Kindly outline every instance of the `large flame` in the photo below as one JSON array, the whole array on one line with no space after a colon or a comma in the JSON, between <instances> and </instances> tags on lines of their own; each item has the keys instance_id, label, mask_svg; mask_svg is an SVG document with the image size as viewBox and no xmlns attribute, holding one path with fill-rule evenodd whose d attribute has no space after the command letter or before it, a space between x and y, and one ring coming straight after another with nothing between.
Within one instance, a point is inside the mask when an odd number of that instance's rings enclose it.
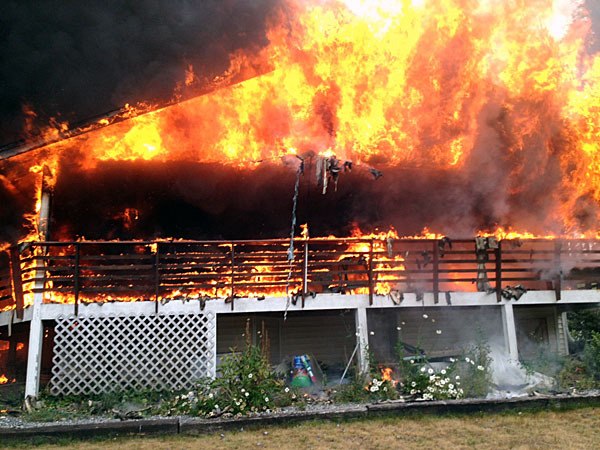
<instances>
[{"instance_id":1,"label":"large flame","mask_svg":"<svg viewBox=\"0 0 600 450\"><path fill-rule=\"evenodd\" d=\"M299 154L312 151L371 165L434 166L456 171L470 165L475 152L481 161L490 147L488 165L510 165L509 179L502 188L510 194L533 191L552 199L552 219L566 231L596 231L600 196L600 58L586 52L591 22L580 0L404 0L392 2L382 0L308 1L287 0L277 16L270 18L267 46L257 55L233 54L228 75L243 67L254 67L265 73L233 86L58 143L55 148L76 149L92 167L98 160L189 160L247 165L281 156L292 149ZM537 181L557 174L561 180L550 193ZM186 69L186 84L194 77L192 67ZM501 148L501 158L490 150Z\"/></svg>"}]
</instances>

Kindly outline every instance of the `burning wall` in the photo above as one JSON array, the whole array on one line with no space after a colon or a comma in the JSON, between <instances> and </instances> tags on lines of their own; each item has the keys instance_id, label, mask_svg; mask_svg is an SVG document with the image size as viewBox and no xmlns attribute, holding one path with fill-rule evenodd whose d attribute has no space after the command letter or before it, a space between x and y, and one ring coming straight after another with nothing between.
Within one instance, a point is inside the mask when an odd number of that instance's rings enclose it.
<instances>
[{"instance_id":1,"label":"burning wall","mask_svg":"<svg viewBox=\"0 0 600 450\"><path fill-rule=\"evenodd\" d=\"M471 234L479 229L501 225L542 234L597 232L598 226L599 175L597 150L600 60L588 50L590 19L579 1L494 2L467 0L413 0L393 3L356 1L288 2L269 18L267 29L268 44L259 52L233 53L228 76L241 71L252 77L245 82L55 144L44 150L52 166L58 168L57 220L74 223L64 211L71 209L81 221L85 201L92 217L115 216L95 208L103 194L126 184L124 179L155 179L169 202L183 204L175 215L194 217L218 235L229 234L228 224L254 216L269 216L269 220L249 220L250 233L236 229L231 235L256 237L260 229L279 235L289 214L293 182L292 171L263 167L277 162L284 154L334 154L358 167L375 167L384 170L384 177L374 182L358 170L322 199L308 195L315 182L307 179L299 201L315 211L311 224L320 232L349 230L351 223L386 226L393 224L402 232L413 233L427 225L444 234ZM130 183L135 195L116 193L110 201L124 197L119 215L136 208L142 221L154 197L142 198L149 188ZM67 191L77 192L91 181L99 183L86 193L90 201L74 199ZM71 225L71 235L90 234ZM165 232L142 227L141 235ZM93 227L92 234L110 236L113 231L99 232Z\"/></svg>"}]
</instances>

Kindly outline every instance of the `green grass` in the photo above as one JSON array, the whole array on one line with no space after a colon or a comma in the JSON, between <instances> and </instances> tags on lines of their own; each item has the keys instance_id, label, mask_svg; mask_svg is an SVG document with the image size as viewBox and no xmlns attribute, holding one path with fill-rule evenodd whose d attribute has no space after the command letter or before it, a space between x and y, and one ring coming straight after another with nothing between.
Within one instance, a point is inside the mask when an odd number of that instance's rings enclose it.
<instances>
[{"instance_id":1,"label":"green grass","mask_svg":"<svg viewBox=\"0 0 600 450\"><path fill-rule=\"evenodd\" d=\"M314 421L292 426L280 426L258 427L241 431L229 431L197 436L174 435L162 437L115 438L82 442L63 440L50 444L36 443L38 449L66 448L83 450L96 449L113 449L117 450L196 449L200 448L225 449L271 448L276 449L323 449L338 448L361 449L420 448L477 448L486 449L513 448L527 449L548 448L587 449L596 447L600 441L600 407L585 407L561 411L521 411L517 409L509 413L464 415L438 417L434 416L406 417L390 416L378 418L334 421ZM31 448L32 442L13 444L21 448Z\"/></svg>"}]
</instances>

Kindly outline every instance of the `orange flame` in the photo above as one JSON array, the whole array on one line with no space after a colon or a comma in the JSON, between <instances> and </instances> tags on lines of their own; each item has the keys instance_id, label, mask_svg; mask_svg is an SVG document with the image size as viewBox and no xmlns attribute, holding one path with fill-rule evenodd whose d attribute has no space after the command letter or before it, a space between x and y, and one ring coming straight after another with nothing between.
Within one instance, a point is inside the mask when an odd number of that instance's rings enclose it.
<instances>
[{"instance_id":1,"label":"orange flame","mask_svg":"<svg viewBox=\"0 0 600 450\"><path fill-rule=\"evenodd\" d=\"M388 367L382 367L384 368L380 368L381 373L382 381L385 381L390 382L393 386L397 386L398 380L394 380L392 377L393 373L393 369Z\"/></svg>"},{"instance_id":2,"label":"orange flame","mask_svg":"<svg viewBox=\"0 0 600 450\"><path fill-rule=\"evenodd\" d=\"M0 385L17 382L16 381L16 379L9 379L6 375L2 374L0 376Z\"/></svg>"},{"instance_id":3,"label":"orange flame","mask_svg":"<svg viewBox=\"0 0 600 450\"><path fill-rule=\"evenodd\" d=\"M600 58L585 51L591 21L579 1L512 2L507 0L474 2L467 0L408 0L393 2L381 0L305 1L288 0L284 11L268 20L268 45L256 54L233 53L228 71L212 84L221 90L139 116L152 105L126 106L121 116L133 118L57 144L50 149L78 152L90 167L102 160L185 160L219 162L252 166L255 162L279 157L292 149L299 154L310 151L325 155L332 154L357 163L441 167L455 171L466 165L477 146L487 145L486 108L496 104L503 119L493 135L504 142L506 159L513 165L508 190L527 189L516 181L532 172L543 179L549 170L561 173L559 192L554 193L556 222L575 233L596 231L598 216L587 225L576 218L587 200L596 206L600 201ZM531 233L500 229L491 233L508 239L534 237ZM69 125L56 120L47 131L48 139L65 134ZM190 65L185 72L185 85L193 84L196 77ZM229 86L241 74L249 80ZM105 117L99 125L113 123Z\"/></svg>"}]
</instances>

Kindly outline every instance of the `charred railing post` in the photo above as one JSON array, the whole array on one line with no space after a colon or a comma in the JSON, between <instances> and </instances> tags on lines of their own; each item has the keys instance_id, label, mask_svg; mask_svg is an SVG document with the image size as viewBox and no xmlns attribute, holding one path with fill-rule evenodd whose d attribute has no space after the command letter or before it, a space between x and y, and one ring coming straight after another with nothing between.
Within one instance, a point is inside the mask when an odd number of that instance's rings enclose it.
<instances>
[{"instance_id":1,"label":"charred railing post","mask_svg":"<svg viewBox=\"0 0 600 450\"><path fill-rule=\"evenodd\" d=\"M160 285L160 255L159 244L158 241L155 245L154 264L154 291L155 309L155 313L158 314L159 305Z\"/></svg>"},{"instance_id":2,"label":"charred railing post","mask_svg":"<svg viewBox=\"0 0 600 450\"><path fill-rule=\"evenodd\" d=\"M74 277L74 314L77 318L78 314L79 306L80 282L80 244L76 242L75 247L75 254Z\"/></svg>"},{"instance_id":3,"label":"charred railing post","mask_svg":"<svg viewBox=\"0 0 600 450\"><path fill-rule=\"evenodd\" d=\"M561 254L562 250L562 241L557 239L555 242L554 254L554 258L556 274L554 283L555 297L557 301L561 300L562 280Z\"/></svg>"},{"instance_id":4,"label":"charred railing post","mask_svg":"<svg viewBox=\"0 0 600 450\"><path fill-rule=\"evenodd\" d=\"M435 304L439 303L439 249L440 251L439 245L439 241L432 241L433 247L433 295Z\"/></svg>"},{"instance_id":5,"label":"charred railing post","mask_svg":"<svg viewBox=\"0 0 600 450\"><path fill-rule=\"evenodd\" d=\"M369 305L373 304L374 285L373 268L374 245L374 239L370 239L369 256L368 272L369 292Z\"/></svg>"},{"instance_id":6,"label":"charred railing post","mask_svg":"<svg viewBox=\"0 0 600 450\"><path fill-rule=\"evenodd\" d=\"M24 309L24 299L20 258L20 253L17 246L10 247L10 264L12 283L12 290L16 307L16 314L18 319L23 319Z\"/></svg>"},{"instance_id":7,"label":"charred railing post","mask_svg":"<svg viewBox=\"0 0 600 450\"><path fill-rule=\"evenodd\" d=\"M234 310L235 292L235 246L233 242L231 242L231 297L231 308L232 312Z\"/></svg>"},{"instance_id":8,"label":"charred railing post","mask_svg":"<svg viewBox=\"0 0 600 450\"><path fill-rule=\"evenodd\" d=\"M501 302L502 298L502 250L501 252L502 241L498 241L497 247L495 250L495 290L497 302Z\"/></svg>"},{"instance_id":9,"label":"charred railing post","mask_svg":"<svg viewBox=\"0 0 600 450\"><path fill-rule=\"evenodd\" d=\"M306 307L305 306L305 299L308 294L308 265L309 245L307 239L304 243L303 271L302 284L302 308Z\"/></svg>"}]
</instances>

